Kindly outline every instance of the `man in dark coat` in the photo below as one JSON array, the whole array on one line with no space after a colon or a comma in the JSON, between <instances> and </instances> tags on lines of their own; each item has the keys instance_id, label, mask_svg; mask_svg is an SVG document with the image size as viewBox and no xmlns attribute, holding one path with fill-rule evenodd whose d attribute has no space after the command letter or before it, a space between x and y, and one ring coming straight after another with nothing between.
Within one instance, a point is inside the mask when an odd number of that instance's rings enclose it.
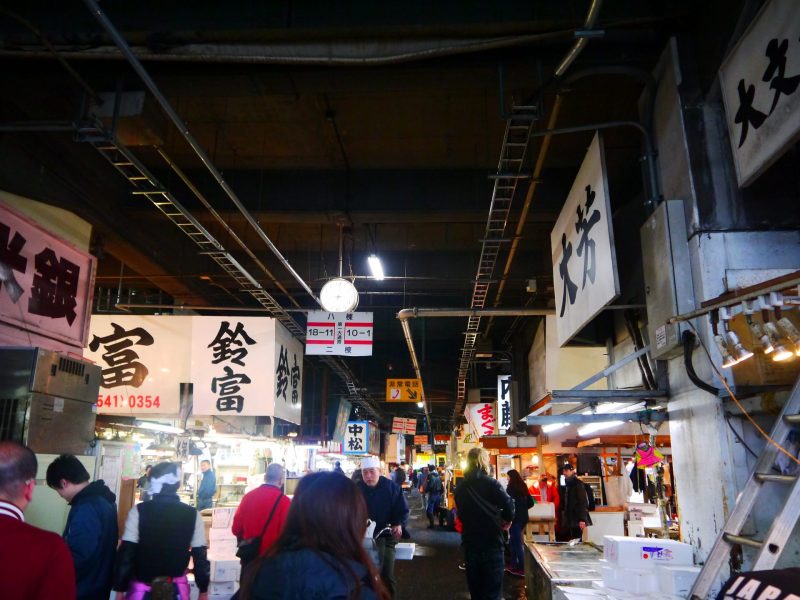
<instances>
[{"instance_id":1,"label":"man in dark coat","mask_svg":"<svg viewBox=\"0 0 800 600\"><path fill-rule=\"evenodd\" d=\"M407 522L409 511L405 497L399 486L387 478L380 475L380 464L377 458L371 456L363 459L361 465L362 481L357 483L366 501L369 518L376 523L374 534L378 555L380 572L384 583L392 596L395 597L396 583L394 572L395 550L396 544L402 535L402 528Z\"/></svg>"},{"instance_id":2,"label":"man in dark coat","mask_svg":"<svg viewBox=\"0 0 800 600\"><path fill-rule=\"evenodd\" d=\"M102 480L90 482L90 475L78 458L73 455L62 454L48 466L46 477L48 486L55 490L71 507L63 535L72 555L75 568L78 600L107 600L111 590L112 574L118 538L117 512L115 503L116 497Z\"/></svg>"},{"instance_id":3,"label":"man in dark coat","mask_svg":"<svg viewBox=\"0 0 800 600\"><path fill-rule=\"evenodd\" d=\"M566 483L564 497L561 504L562 512L562 526L569 539L581 538L583 530L592 523L589 513L589 503L584 484L575 473L575 468L569 463L565 463L562 470Z\"/></svg>"},{"instance_id":4,"label":"man in dark coat","mask_svg":"<svg viewBox=\"0 0 800 600\"><path fill-rule=\"evenodd\" d=\"M213 507L213 497L216 491L216 478L211 466L210 460L203 460L199 463L202 474L202 479L197 492L197 497L196 506L198 511Z\"/></svg>"},{"instance_id":5,"label":"man in dark coat","mask_svg":"<svg viewBox=\"0 0 800 600\"><path fill-rule=\"evenodd\" d=\"M468 452L466 474L455 490L455 499L458 516L462 526L462 543L464 550L467 580L472 600L499 600L503 598L504 550L504 532L509 529L514 516L514 503L497 480L489 476L489 456L484 448L473 448Z\"/></svg>"}]
</instances>

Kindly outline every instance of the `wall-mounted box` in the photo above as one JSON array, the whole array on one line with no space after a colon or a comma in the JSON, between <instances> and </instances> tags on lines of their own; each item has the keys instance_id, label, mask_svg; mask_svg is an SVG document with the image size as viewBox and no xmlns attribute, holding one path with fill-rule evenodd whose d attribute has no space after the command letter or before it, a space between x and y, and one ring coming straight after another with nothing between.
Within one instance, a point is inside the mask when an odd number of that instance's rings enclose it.
<instances>
[{"instance_id":1,"label":"wall-mounted box","mask_svg":"<svg viewBox=\"0 0 800 600\"><path fill-rule=\"evenodd\" d=\"M681 339L684 324L666 324L669 317L696 309L686 230L683 200L668 200L661 203L640 229L645 286L650 352L652 359L667 359L678 355L682 352Z\"/></svg>"}]
</instances>

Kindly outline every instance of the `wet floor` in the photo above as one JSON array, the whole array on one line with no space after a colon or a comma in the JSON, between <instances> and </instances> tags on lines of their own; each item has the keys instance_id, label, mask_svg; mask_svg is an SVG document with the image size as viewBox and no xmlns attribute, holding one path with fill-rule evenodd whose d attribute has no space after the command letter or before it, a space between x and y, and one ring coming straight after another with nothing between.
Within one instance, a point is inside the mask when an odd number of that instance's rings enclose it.
<instances>
[{"instance_id":1,"label":"wet floor","mask_svg":"<svg viewBox=\"0 0 800 600\"><path fill-rule=\"evenodd\" d=\"M426 517L421 505L419 492L413 491L407 496L411 513L408 529L412 537L409 541L416 543L416 551L413 560L396 560L395 567L397 586L397 600L469 600L470 596L467 587L465 572L458 568L461 559L460 535L456 532L439 528L428 530ZM526 599L524 579L506 575L504 585L504 600L522 600Z\"/></svg>"}]
</instances>

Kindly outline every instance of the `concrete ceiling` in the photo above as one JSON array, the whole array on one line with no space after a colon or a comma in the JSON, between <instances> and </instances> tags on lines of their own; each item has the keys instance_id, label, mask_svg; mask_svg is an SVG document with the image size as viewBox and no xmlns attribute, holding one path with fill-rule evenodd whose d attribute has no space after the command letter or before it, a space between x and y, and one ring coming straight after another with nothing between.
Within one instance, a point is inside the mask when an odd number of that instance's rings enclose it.
<instances>
[{"instance_id":1,"label":"concrete ceiling","mask_svg":"<svg viewBox=\"0 0 800 600\"><path fill-rule=\"evenodd\" d=\"M395 312L400 308L418 306L469 307L493 187L488 175L496 171L510 104L537 103L542 117L536 128L544 129L557 87L551 77L584 20L590 2L313 3L113 2L101 6L142 60L149 74L261 227L315 293L338 269L339 236L342 231L344 275L354 276L362 297L360 309L376 312L375 357L351 362L362 384L380 397L386 376L413 376ZM0 93L0 188L73 210L94 224L100 302L120 286L134 301L253 307L256 303L142 197L131 194L130 185L88 144L79 142L74 131L31 131L14 123L79 122L94 94L145 91L144 86L82 4L32 2L0 13L0 59L6 83ZM314 302L278 262L222 192L150 94L137 112L116 122L117 135L181 202L256 275L283 306L314 307ZM552 301L549 234L593 133L554 137L499 306L547 307ZM677 32L688 2L604 2L598 25L606 37L591 41L569 71L615 66L651 70L669 34ZM600 75L581 78L564 91L559 127L636 118L642 83L628 76ZM413 326L435 417L452 417L458 361L466 318L416 322ZM641 201L640 138L634 130L608 129L606 149L615 211ZM221 226L169 168L155 146L181 168L225 220ZM292 301L231 242L230 231L236 232L293 297ZM367 279L366 256L374 251L383 258L389 278L381 283ZM508 328L524 326L524 320L497 319L492 334L495 349L512 337ZM508 236L516 226L526 186L520 186L512 208ZM537 278L538 294L525 292L526 280ZM541 141L533 139L527 156L537 157Z\"/></svg>"}]
</instances>

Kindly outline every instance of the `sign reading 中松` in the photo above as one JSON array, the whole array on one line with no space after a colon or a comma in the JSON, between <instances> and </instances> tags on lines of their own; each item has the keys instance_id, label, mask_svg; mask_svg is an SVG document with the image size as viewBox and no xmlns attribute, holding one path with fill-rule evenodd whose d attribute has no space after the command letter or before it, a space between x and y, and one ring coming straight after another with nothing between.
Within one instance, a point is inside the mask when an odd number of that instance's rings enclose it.
<instances>
[{"instance_id":1,"label":"sign reading \u4e2d\u677e","mask_svg":"<svg viewBox=\"0 0 800 600\"><path fill-rule=\"evenodd\" d=\"M372 356L373 340L373 313L369 312L339 313L334 313L322 311L312 311L308 313L306 335L306 355L313 355Z\"/></svg>"},{"instance_id":2,"label":"sign reading \u4e2d\u677e","mask_svg":"<svg viewBox=\"0 0 800 600\"><path fill-rule=\"evenodd\" d=\"M497 426L500 433L506 433L511 427L511 375L499 375L497 379L497 401L496 408Z\"/></svg>"},{"instance_id":3,"label":"sign reading \u4e2d\u677e","mask_svg":"<svg viewBox=\"0 0 800 600\"><path fill-rule=\"evenodd\" d=\"M0 325L29 332L62 342L75 347L75 352L80 352L87 341L96 258L80 250L61 238L49 232L4 204L0 203Z\"/></svg>"},{"instance_id":4,"label":"sign reading \u4e2d\u677e","mask_svg":"<svg viewBox=\"0 0 800 600\"><path fill-rule=\"evenodd\" d=\"M380 431L377 424L367 421L348 421L346 429L345 438L343 449L343 454L356 454L360 455L369 454L376 455L380 453Z\"/></svg>"},{"instance_id":5,"label":"sign reading \u4e2d\u677e","mask_svg":"<svg viewBox=\"0 0 800 600\"><path fill-rule=\"evenodd\" d=\"M465 416L469 427L477 437L493 435L497 433L496 419L494 411L494 403L485 402L479 403L469 403L466 405Z\"/></svg>"},{"instance_id":6,"label":"sign reading \u4e2d\u677e","mask_svg":"<svg viewBox=\"0 0 800 600\"><path fill-rule=\"evenodd\" d=\"M416 419L412 418L393 417L392 424L392 433L405 434L414 434L416 431Z\"/></svg>"},{"instance_id":7,"label":"sign reading \u4e2d\u677e","mask_svg":"<svg viewBox=\"0 0 800 600\"><path fill-rule=\"evenodd\" d=\"M720 68L720 83L725 106L730 140L739 186L744 187L750 184L767 168L797 142L800 132L800 3L795 0L772 0L766 3L741 37Z\"/></svg>"},{"instance_id":8,"label":"sign reading \u4e2d\u677e","mask_svg":"<svg viewBox=\"0 0 800 600\"><path fill-rule=\"evenodd\" d=\"M190 382L190 366L191 320L195 317L183 316L94 315L91 320L89 343L83 355L101 367L101 381L97 403L98 413L135 415L144 414L178 414L181 382Z\"/></svg>"},{"instance_id":9,"label":"sign reading \u4e2d\u677e","mask_svg":"<svg viewBox=\"0 0 800 600\"><path fill-rule=\"evenodd\" d=\"M417 379L386 379L386 402L417 402L421 401L421 380Z\"/></svg>"},{"instance_id":10,"label":"sign reading \u4e2d\u677e","mask_svg":"<svg viewBox=\"0 0 800 600\"><path fill-rule=\"evenodd\" d=\"M558 345L563 346L604 308L620 295L604 153L602 137L598 131L593 139L553 230L551 234L551 248L557 317Z\"/></svg>"},{"instance_id":11,"label":"sign reading \u4e2d\u677e","mask_svg":"<svg viewBox=\"0 0 800 600\"><path fill-rule=\"evenodd\" d=\"M194 413L200 415L265 415L277 417L299 425L302 400L302 380L303 358L302 346L276 319L264 317L235 317L212 316L208 317L192 317L192 370Z\"/></svg>"}]
</instances>

